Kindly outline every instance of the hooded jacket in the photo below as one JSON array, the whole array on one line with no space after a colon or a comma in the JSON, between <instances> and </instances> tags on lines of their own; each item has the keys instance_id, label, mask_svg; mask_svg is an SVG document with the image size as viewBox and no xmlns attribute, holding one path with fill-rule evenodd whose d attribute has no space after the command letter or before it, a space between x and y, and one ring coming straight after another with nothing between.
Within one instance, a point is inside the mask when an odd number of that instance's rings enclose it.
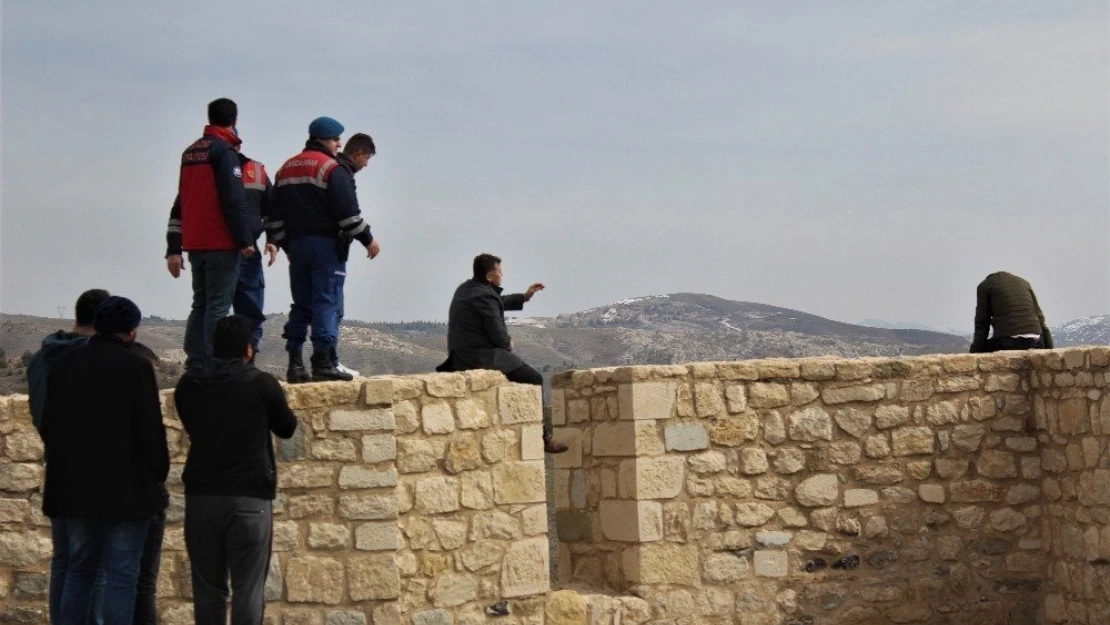
<instances>
[{"instance_id":1,"label":"hooded jacket","mask_svg":"<svg viewBox=\"0 0 1110 625\"><path fill-rule=\"evenodd\" d=\"M33 425L41 434L43 413L47 391L47 381L51 364L70 349L86 344L90 340L88 336L60 330L55 333L48 335L42 340L40 348L30 359L27 369L27 376Z\"/></svg>"},{"instance_id":2,"label":"hooded jacket","mask_svg":"<svg viewBox=\"0 0 1110 625\"><path fill-rule=\"evenodd\" d=\"M213 359L209 366L201 370L188 372L179 380L174 396L178 415L190 439L190 447L183 475L186 495L245 496L271 500L275 498L277 477L271 432L284 439L292 437L298 425L297 419L289 407L282 389L275 378L237 359Z\"/></svg>"},{"instance_id":3,"label":"hooded jacket","mask_svg":"<svg viewBox=\"0 0 1110 625\"><path fill-rule=\"evenodd\" d=\"M1046 349L1053 349L1054 342L1032 287L1025 279L1007 272L996 272L988 276L977 286L977 303L974 322L974 333L970 353L985 352L989 330L993 328L993 338L1032 334L1040 335Z\"/></svg>"}]
</instances>

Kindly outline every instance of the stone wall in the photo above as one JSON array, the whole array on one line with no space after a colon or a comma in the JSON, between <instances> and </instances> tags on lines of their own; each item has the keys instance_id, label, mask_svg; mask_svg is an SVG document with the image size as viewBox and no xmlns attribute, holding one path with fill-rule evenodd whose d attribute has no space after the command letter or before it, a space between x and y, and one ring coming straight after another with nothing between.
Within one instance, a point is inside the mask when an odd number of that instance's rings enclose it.
<instances>
[{"instance_id":1,"label":"stone wall","mask_svg":"<svg viewBox=\"0 0 1110 625\"><path fill-rule=\"evenodd\" d=\"M1054 351L863 360L813 359L616 368L560 374L554 381L552 412L558 435L572 450L553 459L558 546L556 593L551 589L539 389L508 383L497 373L441 374L286 387L287 396L303 423L295 437L278 445L280 483L275 508L274 556L267 587L268 623L319 625L629 625L733 625L1110 623L1110 347ZM25 397L0 397L0 622L44 623L50 548L49 523L41 514L42 446L32 427ZM165 416L174 463L170 479L172 494L159 587L159 607L164 623L191 623L189 570L181 524L184 506L180 476L188 442L165 394ZM486 613L494 606L510 611L506 617Z\"/></svg>"},{"instance_id":2,"label":"stone wall","mask_svg":"<svg viewBox=\"0 0 1110 625\"><path fill-rule=\"evenodd\" d=\"M1099 348L1055 352L849 360L809 359L606 369L559 374L554 382L553 407L558 433L573 449L555 462L559 582L632 594L647 599L649 618L673 624L932 623L1038 623L1044 610L1054 622L1099 623L1110 598L1100 541L1110 500L1105 441L1094 437L1102 390L1107 384L1109 349Z\"/></svg>"},{"instance_id":3,"label":"stone wall","mask_svg":"<svg viewBox=\"0 0 1110 625\"><path fill-rule=\"evenodd\" d=\"M1037 428L1043 441L1042 460L1044 475L1042 490L1044 500L1043 539L1047 556L1046 575L1050 582L1045 604L1045 620L1049 623L1080 623L1094 625L1110 622L1110 447L1110 371L1107 367L1110 356L1104 349L1087 353L1076 351L1040 353L1031 356L1034 370L1030 376Z\"/></svg>"},{"instance_id":4,"label":"stone wall","mask_svg":"<svg viewBox=\"0 0 1110 625\"><path fill-rule=\"evenodd\" d=\"M268 623L316 625L428 625L485 623L485 608L503 601L511 616L500 621L519 625L543 623L543 598L550 588L543 458L540 437L541 406L539 388L508 384L499 373L473 372L286 387L287 396L302 422L295 437L279 445L279 494L275 504L274 551L266 590ZM41 514L42 448L23 397L0 398L0 606L0 622L45 623L50 553L49 523ZM188 443L173 410L172 394L162 395L173 464L169 483L172 493L159 582L159 609L163 623L192 623L189 569L182 528L184 504L180 479Z\"/></svg>"}]
</instances>

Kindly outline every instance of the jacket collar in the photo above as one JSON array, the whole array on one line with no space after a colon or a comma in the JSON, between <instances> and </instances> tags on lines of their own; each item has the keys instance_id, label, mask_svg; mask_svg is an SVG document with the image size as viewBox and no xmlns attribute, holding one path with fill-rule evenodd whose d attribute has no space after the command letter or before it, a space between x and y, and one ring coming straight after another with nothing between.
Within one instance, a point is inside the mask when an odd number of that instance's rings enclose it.
<instances>
[{"instance_id":1,"label":"jacket collar","mask_svg":"<svg viewBox=\"0 0 1110 625\"><path fill-rule=\"evenodd\" d=\"M347 169L353 174L359 171L349 156L342 152L341 152L336 155L337 161L343 166Z\"/></svg>"},{"instance_id":2,"label":"jacket collar","mask_svg":"<svg viewBox=\"0 0 1110 625\"><path fill-rule=\"evenodd\" d=\"M219 138L229 143L233 146L241 146L242 140L231 131L221 127L210 125L206 125L203 132L204 136L210 136Z\"/></svg>"},{"instance_id":3,"label":"jacket collar","mask_svg":"<svg viewBox=\"0 0 1110 625\"><path fill-rule=\"evenodd\" d=\"M477 285L483 286L494 290L499 296L502 292L504 287L495 286L484 280L479 280L472 278L469 280Z\"/></svg>"},{"instance_id":4,"label":"jacket collar","mask_svg":"<svg viewBox=\"0 0 1110 625\"><path fill-rule=\"evenodd\" d=\"M336 155L332 154L332 152L320 142L311 138L305 143L305 151L314 151L321 152L335 159Z\"/></svg>"},{"instance_id":5,"label":"jacket collar","mask_svg":"<svg viewBox=\"0 0 1110 625\"><path fill-rule=\"evenodd\" d=\"M121 338L114 334L98 333L91 337L89 342L99 342L127 348L128 344L124 342Z\"/></svg>"}]
</instances>

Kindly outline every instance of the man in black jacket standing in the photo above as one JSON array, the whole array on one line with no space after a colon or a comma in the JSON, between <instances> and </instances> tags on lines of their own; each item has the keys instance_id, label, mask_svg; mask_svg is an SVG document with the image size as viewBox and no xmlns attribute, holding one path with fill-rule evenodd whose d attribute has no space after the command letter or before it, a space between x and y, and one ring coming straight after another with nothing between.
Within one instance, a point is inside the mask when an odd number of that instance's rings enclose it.
<instances>
[{"instance_id":1,"label":"man in black jacket standing","mask_svg":"<svg viewBox=\"0 0 1110 625\"><path fill-rule=\"evenodd\" d=\"M99 570L105 578L101 617L106 625L129 625L132 621L141 556L151 517L163 509L161 486L169 471L169 457L154 370L146 359L131 350L142 315L136 305L126 298L115 296L106 299L95 312L94 327L96 333L86 345L73 349L51 364L41 431L46 453L46 479L43 508L55 528L55 551L65 550L69 557L64 579L50 581L60 586L59 614L51 616L59 623L84 623L89 613L94 582Z\"/></svg>"},{"instance_id":2,"label":"man in black jacket standing","mask_svg":"<svg viewBox=\"0 0 1110 625\"><path fill-rule=\"evenodd\" d=\"M261 624L264 610L264 587L272 546L272 503L276 490L276 469L271 434L288 439L295 433L297 421L276 378L251 366L253 322L239 314L219 320L213 338L214 356L206 370L187 372L179 381L174 396L178 414L192 442L183 474L186 495L185 538L191 565L195 619L197 623L226 623L229 573L231 585L232 625Z\"/></svg>"},{"instance_id":3,"label":"man in black jacket standing","mask_svg":"<svg viewBox=\"0 0 1110 625\"><path fill-rule=\"evenodd\" d=\"M545 288L542 283L532 283L525 293L502 295L503 272L500 258L490 254L479 254L473 261L473 277L460 285L456 290L449 309L448 348L449 352L447 360L437 367L437 371L461 371L475 369L488 369L502 371L511 382L538 385L544 384L540 373L528 365L512 351L512 343L504 318L504 310L523 310L524 305L539 291ZM546 453L561 453L567 450L566 446L553 440L551 424L544 422L544 444Z\"/></svg>"}]
</instances>

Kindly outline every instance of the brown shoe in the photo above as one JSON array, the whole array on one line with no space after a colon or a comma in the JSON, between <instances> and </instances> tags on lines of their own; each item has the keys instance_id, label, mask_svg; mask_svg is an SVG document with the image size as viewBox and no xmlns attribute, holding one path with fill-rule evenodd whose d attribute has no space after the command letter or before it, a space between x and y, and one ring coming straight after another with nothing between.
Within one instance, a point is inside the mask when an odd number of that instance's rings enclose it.
<instances>
[{"instance_id":1,"label":"brown shoe","mask_svg":"<svg viewBox=\"0 0 1110 625\"><path fill-rule=\"evenodd\" d=\"M545 453L552 454L558 454L566 452L568 449L568 445L555 441L553 437L549 435L545 435L543 438Z\"/></svg>"}]
</instances>

